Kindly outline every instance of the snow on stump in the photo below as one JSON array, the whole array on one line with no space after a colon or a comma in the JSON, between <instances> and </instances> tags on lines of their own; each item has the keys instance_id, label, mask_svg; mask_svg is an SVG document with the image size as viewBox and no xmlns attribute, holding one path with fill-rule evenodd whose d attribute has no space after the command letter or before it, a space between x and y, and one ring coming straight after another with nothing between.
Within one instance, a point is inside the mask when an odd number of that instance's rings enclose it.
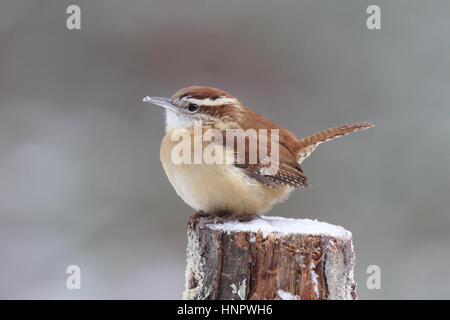
<instances>
[{"instance_id":1,"label":"snow on stump","mask_svg":"<svg viewBox=\"0 0 450 320\"><path fill-rule=\"evenodd\" d=\"M248 222L232 221L214 224L207 218L195 215L190 218L188 225L187 263L186 272L186 288L183 294L183 299L193 299L197 300L210 299L216 300L247 299L284 299L356 299L355 283L353 279L353 271L355 258L352 242L352 234L344 228L326 223L308 219L297 219L265 216Z\"/></svg>"}]
</instances>

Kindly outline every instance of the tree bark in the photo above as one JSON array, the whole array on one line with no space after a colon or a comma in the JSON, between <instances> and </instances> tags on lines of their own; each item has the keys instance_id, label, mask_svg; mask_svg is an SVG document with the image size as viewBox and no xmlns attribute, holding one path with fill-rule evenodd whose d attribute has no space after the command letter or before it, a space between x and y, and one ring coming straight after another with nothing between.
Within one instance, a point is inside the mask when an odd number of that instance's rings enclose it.
<instances>
[{"instance_id":1,"label":"tree bark","mask_svg":"<svg viewBox=\"0 0 450 320\"><path fill-rule=\"evenodd\" d=\"M189 219L187 232L188 236L186 278L186 288L183 294L183 299L204 300L259 299L356 299L356 285L353 279L353 272L355 257L353 249L351 233L342 227L307 219L292 219L277 217L262 217L249 222L239 222L211 223L211 219L195 215Z\"/></svg>"}]
</instances>

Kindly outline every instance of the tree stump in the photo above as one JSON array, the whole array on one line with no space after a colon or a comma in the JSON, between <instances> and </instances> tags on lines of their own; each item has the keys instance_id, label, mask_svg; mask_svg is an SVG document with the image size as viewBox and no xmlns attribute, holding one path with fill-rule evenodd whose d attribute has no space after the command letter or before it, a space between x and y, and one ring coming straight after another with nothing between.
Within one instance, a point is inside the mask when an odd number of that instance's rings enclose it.
<instances>
[{"instance_id":1,"label":"tree stump","mask_svg":"<svg viewBox=\"0 0 450 320\"><path fill-rule=\"evenodd\" d=\"M222 223L211 223L211 219L195 215L189 219L187 232L188 238L187 250L186 287L182 299L204 300L259 299L313 299L356 299L356 285L353 279L353 271L355 258L352 242L352 234L344 228L315 220L263 216L257 219L247 222L230 221Z\"/></svg>"}]
</instances>

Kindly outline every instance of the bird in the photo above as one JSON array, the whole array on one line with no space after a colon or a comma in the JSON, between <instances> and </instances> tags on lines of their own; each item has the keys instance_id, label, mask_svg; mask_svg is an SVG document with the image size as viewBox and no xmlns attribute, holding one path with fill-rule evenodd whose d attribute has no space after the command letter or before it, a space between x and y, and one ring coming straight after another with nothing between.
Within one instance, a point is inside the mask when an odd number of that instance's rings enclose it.
<instances>
[{"instance_id":1,"label":"bird","mask_svg":"<svg viewBox=\"0 0 450 320\"><path fill-rule=\"evenodd\" d=\"M279 126L247 107L239 100L226 91L208 86L190 86L177 91L171 98L147 96L142 101L165 108L165 134L160 146L160 159L168 179L178 195L188 205L202 215L245 221L249 217L258 216L268 211L277 203L283 202L294 189L309 187L309 181L300 165L323 142L374 126L369 121L343 125L321 131L298 140L293 133ZM219 134L215 138L200 140L200 150L204 152L209 145L213 145L215 155L220 153L227 161L209 163L194 161L193 148L187 149L184 162L174 161L174 150L180 147L180 135L192 142L197 125L197 131L204 135L209 129ZM250 132L275 132L277 137L268 136L265 140L256 134L257 145L256 160L251 161L249 138L256 135L244 135L246 148L244 152L238 152L239 145L233 143L240 135L227 139L229 131L242 133ZM277 156L271 165L276 170L271 170L265 158L258 153L264 149L268 152L277 150Z\"/></svg>"}]
</instances>

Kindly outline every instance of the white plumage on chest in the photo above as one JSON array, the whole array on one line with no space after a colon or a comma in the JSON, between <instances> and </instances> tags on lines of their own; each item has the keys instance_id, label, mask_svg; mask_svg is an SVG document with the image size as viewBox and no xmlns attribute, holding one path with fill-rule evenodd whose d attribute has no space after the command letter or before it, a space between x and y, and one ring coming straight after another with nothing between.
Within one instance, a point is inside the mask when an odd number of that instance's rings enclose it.
<instances>
[{"instance_id":1,"label":"white plumage on chest","mask_svg":"<svg viewBox=\"0 0 450 320\"><path fill-rule=\"evenodd\" d=\"M262 213L268 210L277 202L284 200L293 188L287 187L273 188L265 185L247 176L243 169L238 168L230 164L175 164L171 158L172 149L179 143L171 139L172 130L168 129L166 136L162 139L160 154L161 161L168 178L178 195L190 206L196 210L200 210L206 213L215 214L219 215L223 214L244 215L249 214Z\"/></svg>"}]
</instances>

